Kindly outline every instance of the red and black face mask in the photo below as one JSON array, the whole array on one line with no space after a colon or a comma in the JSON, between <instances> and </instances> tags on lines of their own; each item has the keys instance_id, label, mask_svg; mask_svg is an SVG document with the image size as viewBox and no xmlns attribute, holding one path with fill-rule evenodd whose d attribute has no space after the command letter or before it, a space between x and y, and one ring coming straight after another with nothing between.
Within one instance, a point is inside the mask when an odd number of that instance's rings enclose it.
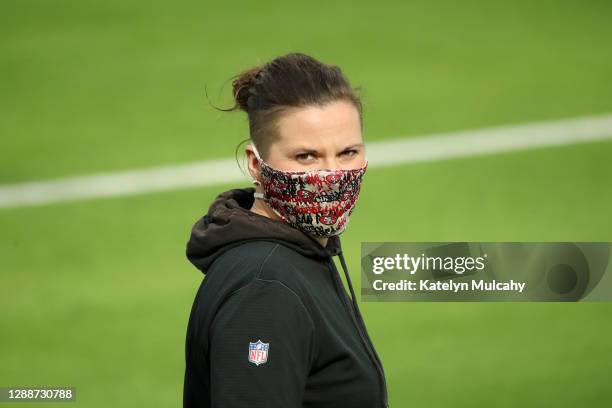
<instances>
[{"instance_id":1,"label":"red and black face mask","mask_svg":"<svg viewBox=\"0 0 612 408\"><path fill-rule=\"evenodd\" d=\"M316 237L328 237L340 234L345 230L358 198L363 177L368 167L367 157L362 167L355 169L326 169L303 171L283 171L272 168L262 160L255 148L254 149L261 167L263 193L254 193L255 198L263 199L278 216L295 228Z\"/></svg>"}]
</instances>

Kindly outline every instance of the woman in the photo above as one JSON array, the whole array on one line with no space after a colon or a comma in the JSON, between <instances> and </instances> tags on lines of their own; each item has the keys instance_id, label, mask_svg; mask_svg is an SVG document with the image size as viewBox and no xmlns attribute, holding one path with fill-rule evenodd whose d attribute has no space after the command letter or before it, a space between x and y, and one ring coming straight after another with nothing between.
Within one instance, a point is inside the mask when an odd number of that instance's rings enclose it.
<instances>
[{"instance_id":1,"label":"woman","mask_svg":"<svg viewBox=\"0 0 612 408\"><path fill-rule=\"evenodd\" d=\"M233 82L235 106L248 113L251 144L247 145L248 168L256 187L232 189L219 194L204 216L194 224L187 246L187 259L206 275L195 298L187 329L184 407L388 407L383 368L365 328L341 250L339 235L344 231L356 203L367 162L362 136L362 105L338 67L324 64L304 54L292 53L275 59L263 66L243 72ZM349 299L333 260L338 255L352 295Z\"/></svg>"}]
</instances>

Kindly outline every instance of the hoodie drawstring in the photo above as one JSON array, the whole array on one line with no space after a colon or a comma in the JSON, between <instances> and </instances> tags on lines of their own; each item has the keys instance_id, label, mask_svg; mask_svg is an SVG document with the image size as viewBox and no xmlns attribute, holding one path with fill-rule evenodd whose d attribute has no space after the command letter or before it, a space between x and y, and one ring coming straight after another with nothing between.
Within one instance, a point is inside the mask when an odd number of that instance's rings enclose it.
<instances>
[{"instance_id":1,"label":"hoodie drawstring","mask_svg":"<svg viewBox=\"0 0 612 408\"><path fill-rule=\"evenodd\" d=\"M364 328L364 332L371 346L372 342L365 328L365 324L362 316L360 312L348 270L341 248L338 253L338 254L342 268L348 284L351 296L351 299L356 317L360 322L363 328ZM373 346L371 349L375 357L376 363L379 367L382 379L383 384L384 402L384 406L388 408L389 406L387 399L387 395L386 382L385 376L380 359Z\"/></svg>"},{"instance_id":2,"label":"hoodie drawstring","mask_svg":"<svg viewBox=\"0 0 612 408\"><path fill-rule=\"evenodd\" d=\"M354 291L346 263L345 258L344 260L343 252L340 250L338 254L343 271L346 278L349 289L351 295L351 299L356 316L361 322L365 328L365 324L359 308L358 304L356 300L356 296ZM379 357L376 355L377 359ZM369 334L368 337L369 340ZM367 336L367 331L366 334Z\"/></svg>"},{"instance_id":3,"label":"hoodie drawstring","mask_svg":"<svg viewBox=\"0 0 612 408\"><path fill-rule=\"evenodd\" d=\"M356 297L354 291L350 278L347 266L342 252L341 250L338 254L342 268L348 284L351 296L351 300L354 306L354 308L358 311L358 306L356 301Z\"/></svg>"}]
</instances>

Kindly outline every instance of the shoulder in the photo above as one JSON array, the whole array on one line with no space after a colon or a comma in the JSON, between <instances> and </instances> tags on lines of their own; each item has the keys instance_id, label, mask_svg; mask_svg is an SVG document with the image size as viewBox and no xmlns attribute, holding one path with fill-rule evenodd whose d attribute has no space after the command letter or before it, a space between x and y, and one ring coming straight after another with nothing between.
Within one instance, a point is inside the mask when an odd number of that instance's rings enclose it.
<instances>
[{"instance_id":1,"label":"shoulder","mask_svg":"<svg viewBox=\"0 0 612 408\"><path fill-rule=\"evenodd\" d=\"M276 251L277 243L269 241L259 240L251 240L242 242L222 250L208 270L207 275L207 279L213 276L222 275L224 279L235 277L239 277L251 279L257 276L261 270L266 264L271 255Z\"/></svg>"},{"instance_id":2,"label":"shoulder","mask_svg":"<svg viewBox=\"0 0 612 408\"><path fill-rule=\"evenodd\" d=\"M206 276L209 288L208 293L215 292L215 296L227 296L251 284L265 285L288 291L302 300L310 297L309 291L316 290L317 275L326 275L326 267L321 261L307 257L295 250L279 242L264 240L251 240L240 244L227 250L214 262Z\"/></svg>"},{"instance_id":3,"label":"shoulder","mask_svg":"<svg viewBox=\"0 0 612 408\"><path fill-rule=\"evenodd\" d=\"M222 298L220 303L221 309L225 309L225 314L235 317L240 314L247 315L253 311L263 312L279 321L279 314L286 318L290 316L298 321L304 321L305 317L314 326L308 309L305 304L306 290L300 279L301 274L299 270L303 268L304 257L297 252L277 242L262 240L252 240L239 245L226 251L215 267L220 269L218 274L226 283L235 282L232 287L215 294Z\"/></svg>"},{"instance_id":4,"label":"shoulder","mask_svg":"<svg viewBox=\"0 0 612 408\"><path fill-rule=\"evenodd\" d=\"M223 274L230 272L241 274L248 274L251 278L270 279L275 279L283 281L301 271L321 267L321 261L307 257L283 243L269 240L250 240L243 242L224 251L211 266L209 274L214 274L216 270L223 270Z\"/></svg>"}]
</instances>

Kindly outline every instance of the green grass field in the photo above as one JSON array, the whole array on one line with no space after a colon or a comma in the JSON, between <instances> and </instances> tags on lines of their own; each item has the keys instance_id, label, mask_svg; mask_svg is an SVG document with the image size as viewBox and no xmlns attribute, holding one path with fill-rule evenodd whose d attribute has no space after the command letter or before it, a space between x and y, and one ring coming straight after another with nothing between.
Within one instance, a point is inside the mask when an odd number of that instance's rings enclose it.
<instances>
[{"instance_id":1,"label":"green grass field","mask_svg":"<svg viewBox=\"0 0 612 408\"><path fill-rule=\"evenodd\" d=\"M231 107L231 86L222 82L243 69L291 51L300 51L341 67L354 85L362 87L366 141L612 112L612 3L601 1L514 1L312 2L296 4L269 2L207 3L195 1L56 1L10 0L0 5L0 119L0 184L227 157L248 133L245 114L214 111L204 97L204 83L215 106ZM68 385L77 387L77 407L181 406L185 334L191 303L203 275L187 262L184 252L190 229L217 193L246 183L41 206L0 209L0 386ZM458 303L362 302L361 308L387 374L391 407L554 406L558 407L611 406L608 374L612 368L611 303ZM360 241L612 241L612 141L606 141L368 170L359 202L343 242L354 283L358 283Z\"/></svg>"}]
</instances>

